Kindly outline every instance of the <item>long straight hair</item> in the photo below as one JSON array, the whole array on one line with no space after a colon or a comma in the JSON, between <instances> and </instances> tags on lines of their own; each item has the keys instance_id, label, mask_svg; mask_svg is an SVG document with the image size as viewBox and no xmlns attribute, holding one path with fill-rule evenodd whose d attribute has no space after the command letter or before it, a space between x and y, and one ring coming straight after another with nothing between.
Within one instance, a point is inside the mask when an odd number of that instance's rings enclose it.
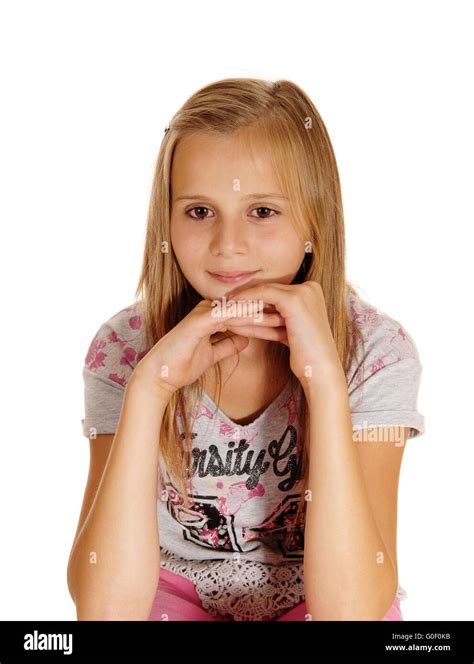
<instances>
[{"instance_id":1,"label":"long straight hair","mask_svg":"<svg viewBox=\"0 0 474 664\"><path fill-rule=\"evenodd\" d=\"M305 246L305 257L292 283L314 280L320 283L324 295L329 323L342 366L346 374L356 353L358 339L363 343L363 337L357 323L348 316L347 293L357 294L355 287L345 279L345 234L340 181L333 148L326 128L313 102L300 87L288 80L269 81L251 78L227 78L202 87L187 100L174 116L166 129L157 157L149 204L143 261L135 298L141 302L146 349L150 349L203 299L185 278L173 252L170 239L171 195L171 172L174 152L180 140L197 133L241 137L250 145L263 147L277 176L282 192L288 197L292 221ZM204 381L201 377L193 383L179 389L173 394L164 414L159 442L160 474L167 470L188 509L192 454L192 427L191 416L203 397ZM309 422L306 400L302 398L298 416L304 433L298 461L303 488L292 528L302 527L307 496L309 457ZM290 378L302 388L289 366L289 349L284 344L273 342L269 344L269 355L276 366L287 366ZM222 383L220 366L217 362L214 368L220 401ZM183 435L180 431L178 417L182 420Z\"/></svg>"}]
</instances>

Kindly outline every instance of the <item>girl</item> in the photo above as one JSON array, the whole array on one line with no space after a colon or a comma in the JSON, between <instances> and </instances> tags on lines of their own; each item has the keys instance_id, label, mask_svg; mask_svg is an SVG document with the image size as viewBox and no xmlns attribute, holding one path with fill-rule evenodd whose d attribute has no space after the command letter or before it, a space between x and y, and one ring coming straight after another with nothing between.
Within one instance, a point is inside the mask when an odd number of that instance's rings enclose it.
<instances>
[{"instance_id":1,"label":"girl","mask_svg":"<svg viewBox=\"0 0 474 664\"><path fill-rule=\"evenodd\" d=\"M421 366L415 342L400 323L362 299L346 278L343 210L338 172L329 136L315 106L301 88L291 82L233 78L215 82L197 91L178 111L165 131L153 181L142 271L133 303L102 323L90 345L84 365L85 399L84 435L90 438L91 462L85 496L68 567L68 585L80 619L195 620L402 620L396 549L397 480L406 439L424 433L424 417L416 410Z\"/></svg>"}]
</instances>

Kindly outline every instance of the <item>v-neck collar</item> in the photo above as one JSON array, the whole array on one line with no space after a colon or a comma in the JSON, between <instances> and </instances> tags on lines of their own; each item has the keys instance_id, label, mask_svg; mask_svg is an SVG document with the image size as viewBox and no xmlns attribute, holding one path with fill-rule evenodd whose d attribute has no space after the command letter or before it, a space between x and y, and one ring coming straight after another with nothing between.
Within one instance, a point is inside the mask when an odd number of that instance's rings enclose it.
<instances>
[{"instance_id":1,"label":"v-neck collar","mask_svg":"<svg viewBox=\"0 0 474 664\"><path fill-rule=\"evenodd\" d=\"M215 402L205 390L203 392L203 398L207 401L219 418L223 419L233 427L236 428L243 429L257 426L270 412L280 406L292 388L293 380L293 376L290 375L289 379L282 390L277 396L258 417L248 424L238 424L229 417L219 408Z\"/></svg>"}]
</instances>

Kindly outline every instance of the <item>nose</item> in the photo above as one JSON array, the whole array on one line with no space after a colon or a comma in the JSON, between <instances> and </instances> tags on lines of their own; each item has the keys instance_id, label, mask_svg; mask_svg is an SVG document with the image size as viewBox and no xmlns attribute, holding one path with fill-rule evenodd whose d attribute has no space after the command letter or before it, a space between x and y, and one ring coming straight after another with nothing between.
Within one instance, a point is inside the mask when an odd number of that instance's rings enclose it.
<instances>
[{"instance_id":1,"label":"nose","mask_svg":"<svg viewBox=\"0 0 474 664\"><path fill-rule=\"evenodd\" d=\"M213 255L231 256L236 253L246 253L246 246L247 242L243 225L237 216L228 215L221 217L214 226L212 238L210 244L210 250Z\"/></svg>"}]
</instances>

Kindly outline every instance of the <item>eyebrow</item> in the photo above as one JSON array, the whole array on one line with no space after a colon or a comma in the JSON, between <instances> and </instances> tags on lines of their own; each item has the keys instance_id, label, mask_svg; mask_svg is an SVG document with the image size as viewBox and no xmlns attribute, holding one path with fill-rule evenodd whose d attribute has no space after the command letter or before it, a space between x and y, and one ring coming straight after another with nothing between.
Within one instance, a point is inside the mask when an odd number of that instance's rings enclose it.
<instances>
[{"instance_id":1,"label":"eyebrow","mask_svg":"<svg viewBox=\"0 0 474 664\"><path fill-rule=\"evenodd\" d=\"M254 198L273 198L277 199L288 200L288 198L278 193L252 193L241 197L242 200ZM197 194L192 195L187 195L178 197L174 199L174 203L181 200L185 200L206 199L211 200L213 199L205 195Z\"/></svg>"}]
</instances>

